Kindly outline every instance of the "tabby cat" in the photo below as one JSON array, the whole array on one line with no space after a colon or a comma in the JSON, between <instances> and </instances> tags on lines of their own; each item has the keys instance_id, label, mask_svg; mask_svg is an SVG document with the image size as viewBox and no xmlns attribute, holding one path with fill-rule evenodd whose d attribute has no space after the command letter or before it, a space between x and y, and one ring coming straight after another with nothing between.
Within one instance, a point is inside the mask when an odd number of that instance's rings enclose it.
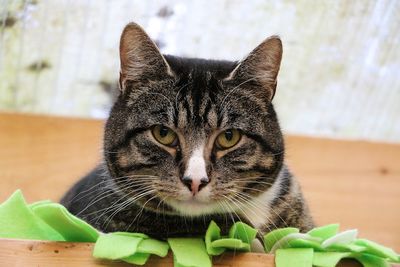
<instances>
[{"instance_id":1,"label":"tabby cat","mask_svg":"<svg viewBox=\"0 0 400 267\"><path fill-rule=\"evenodd\" d=\"M257 47L243 60L239 62L184 58L161 54L157 47L140 26L131 22L125 28L120 39L120 94L105 125L104 140L104 162L71 188L61 201L71 212L104 232L119 231L142 232L158 238L177 236L203 235L210 221L214 220L225 233L234 221L242 221L252 225L264 233L278 227L293 226L305 231L313 227L313 223L297 182L284 163L284 143L277 117L271 102L275 93L282 52L281 40L275 36L268 38Z\"/></svg>"}]
</instances>

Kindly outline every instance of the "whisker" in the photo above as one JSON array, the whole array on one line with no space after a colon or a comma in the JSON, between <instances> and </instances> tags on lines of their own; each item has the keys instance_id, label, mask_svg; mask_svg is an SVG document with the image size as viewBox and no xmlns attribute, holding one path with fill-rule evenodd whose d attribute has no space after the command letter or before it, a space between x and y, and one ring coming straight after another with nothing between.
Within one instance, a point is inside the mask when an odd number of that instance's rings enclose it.
<instances>
[{"instance_id":1,"label":"whisker","mask_svg":"<svg viewBox=\"0 0 400 267\"><path fill-rule=\"evenodd\" d=\"M285 220L271 207L270 207L256 199L252 198L249 195L238 192L237 193L235 197L237 197L241 199L241 200L249 205L254 209L260 211L258 212L262 212L262 210L256 204L263 206L275 213L279 218L285 225L287 227L289 227ZM267 220L271 222L274 226L276 228L278 228L276 224L271 220L268 217ZM263 225L267 227L270 232L272 230L265 224ZM251 209L250 211L251 211L254 213Z\"/></svg>"},{"instance_id":2,"label":"whisker","mask_svg":"<svg viewBox=\"0 0 400 267\"><path fill-rule=\"evenodd\" d=\"M108 213L117 209L118 209L126 204L131 202L131 200L130 199L126 199L120 203L117 203L120 201L125 198L125 196L120 198L117 201L113 202L111 206L107 207L104 209L99 210L92 213L90 214L95 214L104 210L105 210L103 213L98 216L96 221L94 222L96 223L104 216Z\"/></svg>"},{"instance_id":3,"label":"whisker","mask_svg":"<svg viewBox=\"0 0 400 267\"><path fill-rule=\"evenodd\" d=\"M148 180L150 180L151 177L158 178L158 176L148 175L131 175L127 176L123 176L112 178L106 178L100 182L92 186L91 187L80 192L71 199L70 201L78 201L88 196L88 194L84 194L89 192L93 193L99 190L104 190L104 186L100 186L106 184L106 186L112 186L116 183L114 182L119 182L120 180L124 180L128 183L132 182L133 183L137 181ZM136 178L133 180L127 180L125 179L128 178Z\"/></svg>"},{"instance_id":4,"label":"whisker","mask_svg":"<svg viewBox=\"0 0 400 267\"><path fill-rule=\"evenodd\" d=\"M112 194L117 194L121 192L117 190L111 190L109 191L105 191L100 194L95 200L91 200L85 208L79 211L76 215L77 216L79 216L80 215L90 207L102 200L108 197L114 195Z\"/></svg>"},{"instance_id":5,"label":"whisker","mask_svg":"<svg viewBox=\"0 0 400 267\"><path fill-rule=\"evenodd\" d=\"M231 206L229 203L230 200L233 204L233 201L232 201L227 197L223 195L223 196L227 198L226 199L227 201L225 202L228 207L230 207L231 210L236 216L239 220L241 223L242 221L240 217L236 212ZM232 219L233 224L235 223L235 219L234 221L233 216L231 212L230 215ZM234 249L234 258L236 254L236 249ZM248 237L247 239L249 239Z\"/></svg>"},{"instance_id":6,"label":"whisker","mask_svg":"<svg viewBox=\"0 0 400 267\"><path fill-rule=\"evenodd\" d=\"M123 205L114 211L103 224L104 227L107 228L109 224L112 220L113 217L121 211L127 207L134 202L148 195L155 193L155 190L149 190L149 191L139 194L134 200L130 199L129 200L125 205Z\"/></svg>"},{"instance_id":7,"label":"whisker","mask_svg":"<svg viewBox=\"0 0 400 267\"><path fill-rule=\"evenodd\" d=\"M114 208L114 204L116 204L121 200L125 198L126 198L133 203L134 203L135 199L134 197L131 197L124 194L123 196L114 202L112 204L110 207L108 207L98 210L95 211L90 213L85 213L85 216L87 216L95 214L102 211L106 210L103 214L99 216L99 218L103 216L105 214L109 212L107 210L112 209ZM137 194L143 191L145 191L152 188L151 186L148 186L144 188L141 188L142 190L138 192L136 192ZM127 189L129 189L128 187Z\"/></svg>"},{"instance_id":8,"label":"whisker","mask_svg":"<svg viewBox=\"0 0 400 267\"><path fill-rule=\"evenodd\" d=\"M78 213L75 215L79 216L81 214L90 207L102 200L114 194L123 193L123 191L133 187L132 186L134 185L132 181L130 181L123 184L122 183L122 187L117 188L115 187L105 191L99 194L95 199L91 200L87 206Z\"/></svg>"},{"instance_id":9,"label":"whisker","mask_svg":"<svg viewBox=\"0 0 400 267\"><path fill-rule=\"evenodd\" d=\"M92 191L95 187L99 187L95 190L96 191L100 189L104 189L104 187L102 188L100 187L98 186L105 184L107 185L107 183L111 183L113 182L109 180L105 180L96 184L85 190L81 191L73 197L70 201L71 202L75 200L78 201L83 198L87 196L87 195L84 193L90 192L95 193ZM81 196L83 197L78 198L81 194L85 194L85 195Z\"/></svg>"},{"instance_id":10,"label":"whisker","mask_svg":"<svg viewBox=\"0 0 400 267\"><path fill-rule=\"evenodd\" d=\"M151 201L153 199L157 197L157 195L154 195L154 196L147 200L143 205L140 211L128 226L126 230L127 231L129 230L132 225L135 221L135 220L140 218L143 211L147 203Z\"/></svg>"},{"instance_id":11,"label":"whisker","mask_svg":"<svg viewBox=\"0 0 400 267\"><path fill-rule=\"evenodd\" d=\"M269 232L270 230L271 232L271 229L268 224L268 222L272 223L273 225L273 223L267 216L266 218L267 222L266 223L262 223L261 226L263 226L267 228ZM245 211L243 208L238 205L238 207L243 214L248 218L250 219L249 215ZM257 216L257 214L254 210L250 209L249 211L256 216ZM263 211L258 208L255 208L255 210L261 213L263 213ZM234 203L236 202L234 201L233 201ZM236 195L235 197L237 197ZM276 229L276 226L275 227Z\"/></svg>"}]
</instances>

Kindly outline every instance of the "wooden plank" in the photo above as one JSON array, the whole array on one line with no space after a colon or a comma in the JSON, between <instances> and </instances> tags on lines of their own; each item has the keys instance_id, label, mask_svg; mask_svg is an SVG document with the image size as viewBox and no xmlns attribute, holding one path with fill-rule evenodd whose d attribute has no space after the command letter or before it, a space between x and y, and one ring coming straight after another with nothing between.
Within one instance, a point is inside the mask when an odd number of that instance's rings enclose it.
<instances>
[{"instance_id":1,"label":"wooden plank","mask_svg":"<svg viewBox=\"0 0 400 267\"><path fill-rule=\"evenodd\" d=\"M57 242L36 241L26 240L12 240L0 239L0 261L3 266L10 266L16 263L22 266L28 263L32 266L34 265L47 266L53 266L62 264L62 266L102 266L106 265L115 266L132 266L121 262L102 261L92 258L93 243L79 243ZM273 255L266 254L246 253L238 254L227 253L222 256L215 258L214 262L214 266L245 266L243 265L258 267L270 267L274 266L274 259ZM160 258L156 256L151 257L145 266L173 266L173 260L170 253L166 258Z\"/></svg>"},{"instance_id":2,"label":"wooden plank","mask_svg":"<svg viewBox=\"0 0 400 267\"><path fill-rule=\"evenodd\" d=\"M81 176L90 170L100 159L101 143L103 122L94 120L36 116L32 115L8 114L0 114L0 201L2 201L16 189L20 187L29 202L45 199L58 200L66 189L71 185Z\"/></svg>"},{"instance_id":3,"label":"wooden plank","mask_svg":"<svg viewBox=\"0 0 400 267\"><path fill-rule=\"evenodd\" d=\"M358 228L362 236L373 240L400 251L400 212L400 188L399 184L400 174L400 145L371 143L356 141L346 141L290 136L287 139L287 159L293 171L299 178L317 223L324 224L339 222L343 228ZM0 201L4 200L17 188L21 188L29 202L44 199L58 200L70 185L94 166L100 160L103 121L14 114L0 114Z\"/></svg>"},{"instance_id":4,"label":"wooden plank","mask_svg":"<svg viewBox=\"0 0 400 267\"><path fill-rule=\"evenodd\" d=\"M133 266L122 262L97 260L92 257L93 243L80 243L58 242L24 240L0 239L0 265L3 266L65 266L63 267L87 266L91 267L98 266ZM213 258L213 266L218 267L239 267L243 266L262 267L275 267L273 254L247 253L224 253L223 255ZM152 256L144 266L159 267L172 267L174 262L170 253L167 257L163 258ZM337 266L342 267L357 267L361 265L353 261L343 261Z\"/></svg>"},{"instance_id":5,"label":"wooden plank","mask_svg":"<svg viewBox=\"0 0 400 267\"><path fill-rule=\"evenodd\" d=\"M298 137L287 137L288 148L287 159L294 172L299 178L312 211L317 223L322 225L339 221L343 229L358 228L361 236L391 247L400 251L400 200L400 145L371 143L359 141L344 141Z\"/></svg>"},{"instance_id":6,"label":"wooden plank","mask_svg":"<svg viewBox=\"0 0 400 267\"><path fill-rule=\"evenodd\" d=\"M100 261L96 260L91 256L93 247L93 243L78 243L56 242L24 240L10 240L0 239L0 258L1 266L81 266L130 266L127 264L120 264L122 263Z\"/></svg>"}]
</instances>

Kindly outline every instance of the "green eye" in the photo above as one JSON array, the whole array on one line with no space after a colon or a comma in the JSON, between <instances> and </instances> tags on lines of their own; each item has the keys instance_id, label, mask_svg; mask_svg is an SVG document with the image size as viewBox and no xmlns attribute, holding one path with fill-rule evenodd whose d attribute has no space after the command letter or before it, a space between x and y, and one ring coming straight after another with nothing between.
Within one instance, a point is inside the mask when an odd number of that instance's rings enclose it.
<instances>
[{"instance_id":1,"label":"green eye","mask_svg":"<svg viewBox=\"0 0 400 267\"><path fill-rule=\"evenodd\" d=\"M229 129L219 134L216 140L218 146L223 149L226 149L230 148L234 146L239 142L241 138L241 134L238 130L234 129Z\"/></svg>"},{"instance_id":2,"label":"green eye","mask_svg":"<svg viewBox=\"0 0 400 267\"><path fill-rule=\"evenodd\" d=\"M155 125L151 130L154 137L158 142L164 145L169 146L175 146L177 143L177 137L176 133L169 128L165 126L161 125Z\"/></svg>"}]
</instances>

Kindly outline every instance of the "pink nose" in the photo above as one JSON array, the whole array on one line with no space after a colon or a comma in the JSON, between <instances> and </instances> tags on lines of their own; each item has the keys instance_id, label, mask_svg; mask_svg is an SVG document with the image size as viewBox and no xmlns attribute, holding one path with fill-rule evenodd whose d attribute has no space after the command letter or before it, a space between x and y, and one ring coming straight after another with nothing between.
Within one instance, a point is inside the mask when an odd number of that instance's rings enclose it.
<instances>
[{"instance_id":1,"label":"pink nose","mask_svg":"<svg viewBox=\"0 0 400 267\"><path fill-rule=\"evenodd\" d=\"M191 191L194 196L196 194L209 183L209 179L208 177L204 177L200 179L194 179L194 181L191 177L187 176L184 176L182 179L183 184Z\"/></svg>"}]
</instances>

